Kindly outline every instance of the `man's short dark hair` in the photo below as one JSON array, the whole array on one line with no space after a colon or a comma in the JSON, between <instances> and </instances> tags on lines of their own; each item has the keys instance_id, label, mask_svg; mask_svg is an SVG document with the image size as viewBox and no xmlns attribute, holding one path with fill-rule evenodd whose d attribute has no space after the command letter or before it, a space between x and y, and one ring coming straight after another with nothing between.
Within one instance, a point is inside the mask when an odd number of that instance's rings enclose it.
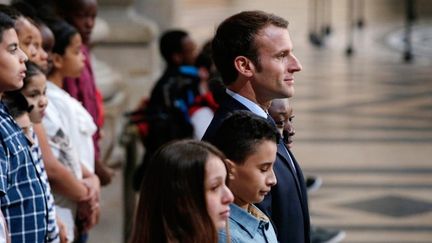
<instances>
[{"instance_id":1,"label":"man's short dark hair","mask_svg":"<svg viewBox=\"0 0 432 243\"><path fill-rule=\"evenodd\" d=\"M259 69L260 65L255 40L258 32L267 26L272 25L283 28L288 28L288 21L278 16L261 11L244 11L230 17L222 22L217 29L212 44L214 62L224 81L225 85L229 85L235 81L238 75L237 71L234 66L234 59L238 56L244 56L250 59Z\"/></svg>"},{"instance_id":2,"label":"man's short dark hair","mask_svg":"<svg viewBox=\"0 0 432 243\"><path fill-rule=\"evenodd\" d=\"M243 164L248 157L249 156L256 151L256 146L265 141L272 141L277 144L280 137L279 133L271 123L265 119L256 115L249 111L242 110L231 113L227 118L225 118L217 131L212 143L225 154L227 158L238 164Z\"/></svg>"},{"instance_id":3,"label":"man's short dark hair","mask_svg":"<svg viewBox=\"0 0 432 243\"><path fill-rule=\"evenodd\" d=\"M182 30L171 30L166 32L161 36L159 46L161 55L168 64L173 64L172 55L176 53L181 53L183 50L183 41L188 35L188 33Z\"/></svg>"}]
</instances>

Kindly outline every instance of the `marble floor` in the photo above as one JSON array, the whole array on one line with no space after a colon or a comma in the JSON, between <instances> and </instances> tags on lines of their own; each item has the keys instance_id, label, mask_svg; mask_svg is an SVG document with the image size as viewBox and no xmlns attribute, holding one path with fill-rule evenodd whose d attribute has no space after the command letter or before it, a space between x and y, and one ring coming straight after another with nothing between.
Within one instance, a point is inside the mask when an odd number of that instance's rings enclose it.
<instances>
[{"instance_id":1,"label":"marble floor","mask_svg":"<svg viewBox=\"0 0 432 243\"><path fill-rule=\"evenodd\" d=\"M404 64L397 40L401 35L404 26L403 1L366 1L365 27L355 32L354 55L348 59L345 55L347 35L346 15L347 1L339 0L332 1L332 31L321 48L311 45L308 39L308 17L309 1L269 0L184 0L179 3L177 27L188 29L199 43L206 41L212 34L217 24L226 17L241 10L259 9L275 13L288 19L296 55L302 63L303 71L296 75L296 93L292 100L296 116L294 120L296 131L294 152L305 173L322 177L323 183L321 189L310 195L311 222L315 225L346 230L345 242L398 242L432 242L432 40L431 36L432 16L428 1L419 1L418 7L420 15L415 29L414 62ZM122 242L122 180L120 170L113 183L103 190L103 210L100 223L91 234L90 242Z\"/></svg>"}]
</instances>

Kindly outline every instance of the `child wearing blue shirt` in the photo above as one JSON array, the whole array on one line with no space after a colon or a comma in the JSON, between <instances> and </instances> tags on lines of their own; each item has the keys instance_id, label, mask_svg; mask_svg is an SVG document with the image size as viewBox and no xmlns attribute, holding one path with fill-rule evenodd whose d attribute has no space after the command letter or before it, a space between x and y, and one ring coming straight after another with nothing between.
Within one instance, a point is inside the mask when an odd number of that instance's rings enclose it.
<instances>
[{"instance_id":1,"label":"child wearing blue shirt","mask_svg":"<svg viewBox=\"0 0 432 243\"><path fill-rule=\"evenodd\" d=\"M33 243L40 242L46 242L47 230L47 205L46 196L47 192L43 184L42 175L38 172L31 154L29 142L24 135L21 129L9 114L8 110L2 102L0 102L0 202L1 210L6 220L9 232L7 237L11 237L12 242L29 242ZM17 34L14 28L14 21L7 15L0 11L0 99L4 92L20 89L23 85L23 79L25 75L26 68L24 62L28 59L24 52L20 49Z\"/></svg>"},{"instance_id":2,"label":"child wearing blue shirt","mask_svg":"<svg viewBox=\"0 0 432 243\"><path fill-rule=\"evenodd\" d=\"M213 142L228 158L227 162L229 171L228 178L228 185L234 196L234 204L230 204L229 229L231 242L239 242L274 243L278 242L276 236L275 231L268 217L253 204L261 202L266 194L270 192L271 187L275 185L277 181L273 170L273 166L276 159L277 143L279 136L278 132L267 120L248 111L236 111L225 119L217 132ZM225 242L227 238L227 231L223 230L219 232L219 242Z\"/></svg>"}]
</instances>

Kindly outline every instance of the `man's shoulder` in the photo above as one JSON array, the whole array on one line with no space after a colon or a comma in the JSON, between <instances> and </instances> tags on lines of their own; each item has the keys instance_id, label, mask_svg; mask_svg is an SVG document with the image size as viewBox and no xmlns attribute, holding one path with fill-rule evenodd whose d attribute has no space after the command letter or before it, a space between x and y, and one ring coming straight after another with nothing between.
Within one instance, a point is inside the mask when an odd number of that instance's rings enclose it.
<instances>
[{"instance_id":1,"label":"man's shoulder","mask_svg":"<svg viewBox=\"0 0 432 243\"><path fill-rule=\"evenodd\" d=\"M227 117L230 112L229 110L225 109L222 107L220 107L215 113L203 137L202 140L212 142L212 140L217 130L220 126L223 120Z\"/></svg>"},{"instance_id":2,"label":"man's shoulder","mask_svg":"<svg viewBox=\"0 0 432 243\"><path fill-rule=\"evenodd\" d=\"M247 108L243 106L237 101L228 95L224 95L224 96L219 108L216 111L213 118L204 135L202 140L211 142L213 137L214 137L215 133L225 118L231 113L238 110L247 110Z\"/></svg>"}]
</instances>

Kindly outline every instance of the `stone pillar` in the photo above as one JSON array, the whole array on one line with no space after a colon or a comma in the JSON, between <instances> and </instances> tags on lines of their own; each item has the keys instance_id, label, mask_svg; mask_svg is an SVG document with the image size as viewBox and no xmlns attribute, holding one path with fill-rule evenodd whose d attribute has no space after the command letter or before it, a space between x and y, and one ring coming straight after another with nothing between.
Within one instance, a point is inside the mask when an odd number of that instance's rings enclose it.
<instances>
[{"instance_id":1,"label":"stone pillar","mask_svg":"<svg viewBox=\"0 0 432 243\"><path fill-rule=\"evenodd\" d=\"M123 74L139 73L147 75L152 73L159 68L156 41L157 43L158 29L157 24L147 16L142 14L138 14L136 10L133 6L135 0L99 0L99 5L98 16L106 22L109 29L107 37L97 41L95 51L98 56L112 66L122 70Z\"/></svg>"},{"instance_id":2,"label":"stone pillar","mask_svg":"<svg viewBox=\"0 0 432 243\"><path fill-rule=\"evenodd\" d=\"M134 6L135 0L98 0L98 17L105 23L107 31L107 35L100 38L95 38L94 45L92 52L97 58L106 62L111 69L107 68L99 70L100 76L104 75L103 80L111 78L113 75L109 72L112 70L120 71L121 75L122 93L124 89L126 96L126 102L122 102L121 109L113 110L119 120L123 121L117 124L124 124L124 118L121 114L125 111L129 111L136 108L138 101L147 96L160 71L157 44L158 28L156 23L143 13L138 14ZM125 159L123 179L123 237L125 243L130 235L132 225L132 221L134 217L135 193L132 188L132 179L136 164L141 160L140 156L136 153L138 145L139 146L137 137L133 137L131 141L126 144ZM113 93L119 93L115 89ZM132 136L128 132L126 135Z\"/></svg>"},{"instance_id":3,"label":"stone pillar","mask_svg":"<svg viewBox=\"0 0 432 243\"><path fill-rule=\"evenodd\" d=\"M177 18L176 10L179 6L179 0L136 0L134 5L137 12L141 14L150 18L157 23L161 32L167 29L171 28L175 25Z\"/></svg>"}]
</instances>

